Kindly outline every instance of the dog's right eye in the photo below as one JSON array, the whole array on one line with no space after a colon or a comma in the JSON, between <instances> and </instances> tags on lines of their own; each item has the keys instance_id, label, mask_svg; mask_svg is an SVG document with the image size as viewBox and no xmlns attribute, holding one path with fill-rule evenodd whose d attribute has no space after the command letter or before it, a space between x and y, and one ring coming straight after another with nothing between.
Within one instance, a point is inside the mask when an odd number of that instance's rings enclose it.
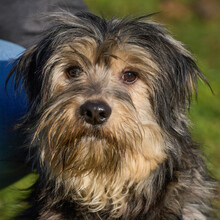
<instances>
[{"instance_id":1,"label":"dog's right eye","mask_svg":"<svg viewBox=\"0 0 220 220\"><path fill-rule=\"evenodd\" d=\"M80 75L83 71L81 67L77 66L72 66L74 67L69 67L66 72L67 76L70 78L75 78L80 76Z\"/></svg>"}]
</instances>

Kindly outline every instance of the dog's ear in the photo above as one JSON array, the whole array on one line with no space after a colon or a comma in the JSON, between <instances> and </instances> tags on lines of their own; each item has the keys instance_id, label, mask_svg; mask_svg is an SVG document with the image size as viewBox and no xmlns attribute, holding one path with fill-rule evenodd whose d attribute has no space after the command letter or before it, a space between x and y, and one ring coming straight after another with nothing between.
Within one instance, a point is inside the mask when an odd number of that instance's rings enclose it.
<instances>
[{"instance_id":1,"label":"dog's ear","mask_svg":"<svg viewBox=\"0 0 220 220\"><path fill-rule=\"evenodd\" d=\"M44 78L43 74L42 74L45 63L50 56L51 55L51 51L49 49L49 44L47 43L38 43L40 44L34 46L29 49L26 50L23 55L21 55L16 61L15 59L14 65L8 76L6 84L6 86L10 79L12 79L16 93L20 86L24 87L27 94L29 105L30 106L35 103L36 105L40 98L42 91L43 78Z\"/></svg>"},{"instance_id":2,"label":"dog's ear","mask_svg":"<svg viewBox=\"0 0 220 220\"><path fill-rule=\"evenodd\" d=\"M200 71L195 61L188 50L186 50L185 46L181 43L172 38L166 31L160 29L160 33L157 39L157 48L153 52L156 62L159 66L159 75L155 81L154 92L154 106L156 114L166 123L163 124L168 124L172 121L176 124L176 119L180 118L180 114L185 116L185 111L189 109L191 101L193 94L197 95L198 80L201 80L207 84L211 88L206 78Z\"/></svg>"}]
</instances>

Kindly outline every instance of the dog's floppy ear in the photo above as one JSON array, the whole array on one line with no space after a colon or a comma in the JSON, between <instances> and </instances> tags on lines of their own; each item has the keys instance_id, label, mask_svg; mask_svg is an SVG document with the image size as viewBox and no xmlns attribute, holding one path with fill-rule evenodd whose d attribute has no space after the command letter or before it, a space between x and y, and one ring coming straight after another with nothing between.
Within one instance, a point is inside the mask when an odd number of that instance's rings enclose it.
<instances>
[{"instance_id":1,"label":"dog's floppy ear","mask_svg":"<svg viewBox=\"0 0 220 220\"><path fill-rule=\"evenodd\" d=\"M30 106L35 103L39 101L41 95L43 79L42 71L46 61L50 57L51 53L49 49L49 44L47 43L38 43L40 44L34 46L29 49L26 50L23 55L22 55L16 60L15 61L14 65L8 76L6 84L6 86L8 82L11 77L14 84L15 92L16 90L16 93L20 86L25 87L25 90L27 94L29 105Z\"/></svg>"},{"instance_id":2,"label":"dog's floppy ear","mask_svg":"<svg viewBox=\"0 0 220 220\"><path fill-rule=\"evenodd\" d=\"M200 79L203 81L211 88L206 78L200 71L189 51L185 49L185 46L181 43L172 38L167 32L160 28L160 33L157 39L158 40L155 52L153 52L156 61L159 66L160 71L158 76L155 82L154 91L154 104L155 112L158 116L159 120L166 122L163 124L170 124L171 121L175 122L178 117L177 114L185 114L185 110L189 108L193 93L197 94L198 80Z\"/></svg>"}]
</instances>

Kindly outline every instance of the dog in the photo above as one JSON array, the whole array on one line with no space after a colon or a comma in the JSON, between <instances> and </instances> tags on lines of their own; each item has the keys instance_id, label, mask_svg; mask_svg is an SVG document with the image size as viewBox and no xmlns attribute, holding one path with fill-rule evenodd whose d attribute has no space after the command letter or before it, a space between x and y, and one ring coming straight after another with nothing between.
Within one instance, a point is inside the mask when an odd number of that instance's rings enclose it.
<instances>
[{"instance_id":1,"label":"dog","mask_svg":"<svg viewBox=\"0 0 220 220\"><path fill-rule=\"evenodd\" d=\"M28 97L28 112L17 128L25 135L25 145L29 150L29 158L40 175L28 200L30 206L16 219L60 219L82 219L89 220L93 219L184 220L204 220L210 218L211 201L215 193L215 182L209 175L197 143L193 141L188 127L190 122L187 116L193 94L196 93L198 78L209 84L200 71L190 53L183 44L172 38L163 25L142 19L149 17L106 20L90 13L81 12L76 15L65 13L53 15L53 24L36 45L29 49L18 59L9 76L14 80L15 90L22 81Z\"/></svg>"}]
</instances>

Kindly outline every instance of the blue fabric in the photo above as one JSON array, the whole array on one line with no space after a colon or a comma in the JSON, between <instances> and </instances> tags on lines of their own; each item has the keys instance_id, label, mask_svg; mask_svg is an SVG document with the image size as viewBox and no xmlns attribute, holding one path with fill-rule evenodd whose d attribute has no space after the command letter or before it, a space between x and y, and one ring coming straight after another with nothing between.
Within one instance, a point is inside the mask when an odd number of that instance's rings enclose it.
<instances>
[{"instance_id":1,"label":"blue fabric","mask_svg":"<svg viewBox=\"0 0 220 220\"><path fill-rule=\"evenodd\" d=\"M20 56L24 51L26 49L18 45L7 41L1 40L0 41L0 61L9 61L7 60L13 59Z\"/></svg>"},{"instance_id":2,"label":"blue fabric","mask_svg":"<svg viewBox=\"0 0 220 220\"><path fill-rule=\"evenodd\" d=\"M0 136L0 149L8 139L7 135L9 132L11 128L21 116L25 113L26 109L26 102L25 98L26 96L24 90L21 90L16 96L15 93L14 88L12 83L10 79L6 91L5 84L6 80L9 72L12 67L14 59L16 58L23 53L25 49L24 48L12 43L1 40L0 41ZM9 144L10 146L10 142L6 144L8 145ZM0 154L0 158L1 160L1 156Z\"/></svg>"},{"instance_id":3,"label":"blue fabric","mask_svg":"<svg viewBox=\"0 0 220 220\"><path fill-rule=\"evenodd\" d=\"M12 43L6 41L0 40L0 188L12 182L18 178L16 178L17 174L20 178L24 170L17 172L16 170L22 166L23 166L25 158L26 157L20 148L22 141L23 143L22 136L13 130L12 128L21 117L25 114L27 107L26 94L23 88L16 96L14 89L11 79L8 84L7 89L5 89L5 83L9 72L13 65L15 59L23 53L25 49L22 47Z\"/></svg>"}]
</instances>

